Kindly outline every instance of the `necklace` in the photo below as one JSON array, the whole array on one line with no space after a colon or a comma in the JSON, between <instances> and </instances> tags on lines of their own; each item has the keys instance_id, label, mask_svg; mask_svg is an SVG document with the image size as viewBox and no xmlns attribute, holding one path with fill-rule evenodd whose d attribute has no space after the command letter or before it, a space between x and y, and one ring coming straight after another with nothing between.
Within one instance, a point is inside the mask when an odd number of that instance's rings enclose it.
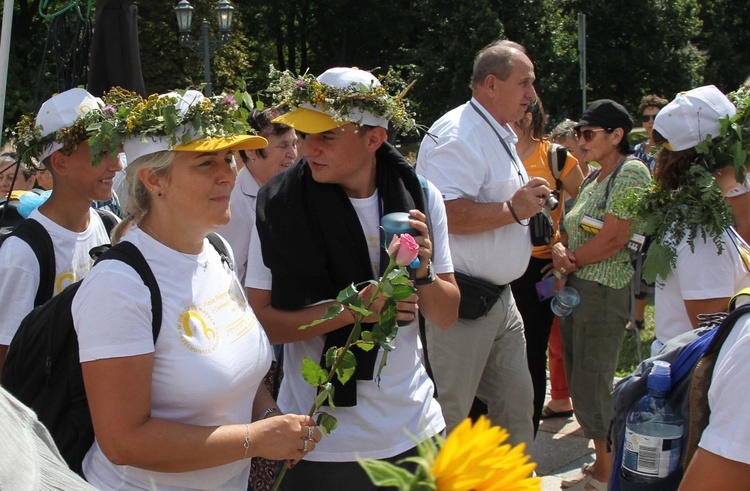
<instances>
[{"instance_id":1,"label":"necklace","mask_svg":"<svg viewBox=\"0 0 750 491\"><path fill-rule=\"evenodd\" d=\"M196 263L205 271L207 270L208 262L207 260L202 262L197 260L196 258L190 255L184 253L171 247L164 242L145 222L139 222L138 226L142 225L148 230L149 234L153 236L157 241L166 247L177 252L185 257L191 261Z\"/></svg>"}]
</instances>

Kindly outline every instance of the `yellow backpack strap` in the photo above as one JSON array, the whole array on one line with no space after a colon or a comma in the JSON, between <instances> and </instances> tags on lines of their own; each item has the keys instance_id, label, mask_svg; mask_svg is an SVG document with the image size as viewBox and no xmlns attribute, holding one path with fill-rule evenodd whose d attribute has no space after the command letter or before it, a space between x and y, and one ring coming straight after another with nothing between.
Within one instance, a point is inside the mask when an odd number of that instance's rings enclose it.
<instances>
[{"instance_id":1,"label":"yellow backpack strap","mask_svg":"<svg viewBox=\"0 0 750 491\"><path fill-rule=\"evenodd\" d=\"M736 304L737 300L741 297L746 296L750 297L750 287L746 287L737 292L730 300L728 306L728 312L732 312L736 308Z\"/></svg>"}]
</instances>

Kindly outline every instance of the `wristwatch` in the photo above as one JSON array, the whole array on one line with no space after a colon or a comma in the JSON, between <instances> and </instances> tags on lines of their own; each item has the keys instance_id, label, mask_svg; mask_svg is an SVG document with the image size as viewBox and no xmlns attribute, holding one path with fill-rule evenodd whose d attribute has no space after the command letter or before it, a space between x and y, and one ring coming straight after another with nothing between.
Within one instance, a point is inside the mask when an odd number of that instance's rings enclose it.
<instances>
[{"instance_id":1,"label":"wristwatch","mask_svg":"<svg viewBox=\"0 0 750 491\"><path fill-rule=\"evenodd\" d=\"M278 408L274 407L269 407L263 411L258 419L258 420L262 420L266 419L269 415L276 413L281 413L281 412Z\"/></svg>"},{"instance_id":2,"label":"wristwatch","mask_svg":"<svg viewBox=\"0 0 750 491\"><path fill-rule=\"evenodd\" d=\"M427 271L427 276L423 278L415 278L414 283L415 286L419 286L428 285L434 283L436 279L436 276L433 269L431 260L428 260Z\"/></svg>"}]
</instances>

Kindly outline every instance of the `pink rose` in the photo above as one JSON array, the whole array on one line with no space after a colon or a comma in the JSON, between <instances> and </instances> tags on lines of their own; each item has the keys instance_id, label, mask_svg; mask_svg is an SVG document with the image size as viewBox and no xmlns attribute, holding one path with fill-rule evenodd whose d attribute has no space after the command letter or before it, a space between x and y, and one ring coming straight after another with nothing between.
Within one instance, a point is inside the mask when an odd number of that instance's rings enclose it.
<instances>
[{"instance_id":1,"label":"pink rose","mask_svg":"<svg viewBox=\"0 0 750 491\"><path fill-rule=\"evenodd\" d=\"M419 246L415 240L414 237L408 234L401 234L400 239L400 243L397 254L395 259L397 264L400 266L405 267L410 265L418 255L419 250Z\"/></svg>"}]
</instances>

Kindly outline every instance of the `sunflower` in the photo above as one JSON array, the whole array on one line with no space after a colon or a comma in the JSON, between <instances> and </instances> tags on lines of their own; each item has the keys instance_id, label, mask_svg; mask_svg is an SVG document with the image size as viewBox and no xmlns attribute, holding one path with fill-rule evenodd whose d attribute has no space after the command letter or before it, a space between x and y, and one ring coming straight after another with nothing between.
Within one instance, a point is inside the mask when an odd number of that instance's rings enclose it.
<instances>
[{"instance_id":1,"label":"sunflower","mask_svg":"<svg viewBox=\"0 0 750 491\"><path fill-rule=\"evenodd\" d=\"M503 444L509 436L507 431L491 424L487 417L481 416L474 425L468 417L449 435L442 446L432 467L438 491L503 491L539 489L540 483L539 478L529 478L536 464L528 463L529 457L524 454L524 445L521 444L511 448L511 444Z\"/></svg>"},{"instance_id":2,"label":"sunflower","mask_svg":"<svg viewBox=\"0 0 750 491\"><path fill-rule=\"evenodd\" d=\"M536 465L528 462L530 457L524 454L524 444L513 447L505 442L509 436L507 431L491 424L487 417L481 416L473 426L470 418L465 419L444 441L438 437L436 445L430 438L418 445L419 457L413 457L399 463L409 462L417 464L416 474L412 475L407 471L391 463L369 459L359 461L375 485L394 486L401 491L519 491L540 489L540 478L530 476Z\"/></svg>"}]
</instances>

